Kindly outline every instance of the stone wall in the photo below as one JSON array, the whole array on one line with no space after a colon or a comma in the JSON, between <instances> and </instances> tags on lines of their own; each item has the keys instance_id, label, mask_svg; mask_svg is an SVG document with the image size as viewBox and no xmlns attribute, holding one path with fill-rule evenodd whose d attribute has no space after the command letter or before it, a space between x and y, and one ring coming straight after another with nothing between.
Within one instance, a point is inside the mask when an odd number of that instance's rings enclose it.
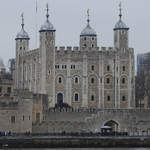
<instances>
[{"instance_id":1,"label":"stone wall","mask_svg":"<svg viewBox=\"0 0 150 150\"><path fill-rule=\"evenodd\" d=\"M4 104L4 103L0 105L0 131L2 131L9 132L9 131L17 133L26 133L24 132L28 131L32 132L32 101L29 99L27 99L21 100L21 98L19 102L12 102L8 104Z\"/></svg>"},{"instance_id":2,"label":"stone wall","mask_svg":"<svg viewBox=\"0 0 150 150\"><path fill-rule=\"evenodd\" d=\"M150 110L146 109L100 109L75 109L60 109L62 110L56 109L52 109L48 111L50 112L46 112L46 120L42 121L41 123L37 123L33 125L33 132L36 133L43 133L60 132L64 131L69 132L101 132L101 128L111 121L115 122L117 124L117 128L116 131L123 132L130 132L128 133L137 132L139 133L144 132L149 132L150 128Z\"/></svg>"}]
</instances>

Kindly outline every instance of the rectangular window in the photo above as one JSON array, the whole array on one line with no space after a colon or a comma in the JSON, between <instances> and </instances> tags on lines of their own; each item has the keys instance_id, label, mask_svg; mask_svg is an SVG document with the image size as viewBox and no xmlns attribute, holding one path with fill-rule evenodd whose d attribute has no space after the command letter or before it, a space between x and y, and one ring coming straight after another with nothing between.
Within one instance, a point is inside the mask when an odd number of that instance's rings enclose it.
<instances>
[{"instance_id":1,"label":"rectangular window","mask_svg":"<svg viewBox=\"0 0 150 150\"><path fill-rule=\"evenodd\" d=\"M107 101L110 101L110 96L107 96Z\"/></svg>"},{"instance_id":2,"label":"rectangular window","mask_svg":"<svg viewBox=\"0 0 150 150\"><path fill-rule=\"evenodd\" d=\"M11 123L14 124L15 122L15 116L11 116Z\"/></svg>"},{"instance_id":3,"label":"rectangular window","mask_svg":"<svg viewBox=\"0 0 150 150\"><path fill-rule=\"evenodd\" d=\"M23 115L23 122L25 118Z\"/></svg>"},{"instance_id":4,"label":"rectangular window","mask_svg":"<svg viewBox=\"0 0 150 150\"><path fill-rule=\"evenodd\" d=\"M7 93L9 93L10 95L11 91L11 87L8 87L7 89Z\"/></svg>"},{"instance_id":5,"label":"rectangular window","mask_svg":"<svg viewBox=\"0 0 150 150\"><path fill-rule=\"evenodd\" d=\"M108 64L107 69L107 71L110 71L110 66Z\"/></svg>"},{"instance_id":6,"label":"rectangular window","mask_svg":"<svg viewBox=\"0 0 150 150\"><path fill-rule=\"evenodd\" d=\"M92 65L91 68L92 71L94 71L94 65Z\"/></svg>"},{"instance_id":7,"label":"rectangular window","mask_svg":"<svg viewBox=\"0 0 150 150\"><path fill-rule=\"evenodd\" d=\"M75 65L71 65L71 69L75 69Z\"/></svg>"}]
</instances>

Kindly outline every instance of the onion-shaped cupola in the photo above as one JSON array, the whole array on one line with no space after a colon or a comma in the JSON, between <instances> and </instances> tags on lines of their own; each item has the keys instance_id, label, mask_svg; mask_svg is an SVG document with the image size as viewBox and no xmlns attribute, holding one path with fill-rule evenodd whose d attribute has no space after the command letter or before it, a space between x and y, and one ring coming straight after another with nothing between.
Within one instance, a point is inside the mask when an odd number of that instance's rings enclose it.
<instances>
[{"instance_id":1,"label":"onion-shaped cupola","mask_svg":"<svg viewBox=\"0 0 150 150\"><path fill-rule=\"evenodd\" d=\"M120 11L119 16L119 20L116 24L114 28L114 46L119 49L124 49L128 48L128 35L129 27L127 27L127 26L122 20L122 5L120 2L119 7L119 13Z\"/></svg>"},{"instance_id":2,"label":"onion-shaped cupola","mask_svg":"<svg viewBox=\"0 0 150 150\"><path fill-rule=\"evenodd\" d=\"M46 19L45 23L42 25L39 32L45 32L50 31L55 32L56 31L53 25L49 20L49 10L48 3L46 7L47 7L46 11L47 9Z\"/></svg>"},{"instance_id":3,"label":"onion-shaped cupola","mask_svg":"<svg viewBox=\"0 0 150 150\"><path fill-rule=\"evenodd\" d=\"M22 22L21 26L22 26L21 30L17 35L15 40L30 40L30 38L27 32L25 31L24 26L24 15L23 12L21 16L22 18Z\"/></svg>"},{"instance_id":4,"label":"onion-shaped cupola","mask_svg":"<svg viewBox=\"0 0 150 150\"><path fill-rule=\"evenodd\" d=\"M80 35L80 48L81 50L85 49L89 48L87 49L91 48L89 49L95 49L93 48L97 47L97 36L96 32L90 25L90 17L89 10L88 8L87 15L88 19L87 20L87 25L83 30Z\"/></svg>"}]
</instances>

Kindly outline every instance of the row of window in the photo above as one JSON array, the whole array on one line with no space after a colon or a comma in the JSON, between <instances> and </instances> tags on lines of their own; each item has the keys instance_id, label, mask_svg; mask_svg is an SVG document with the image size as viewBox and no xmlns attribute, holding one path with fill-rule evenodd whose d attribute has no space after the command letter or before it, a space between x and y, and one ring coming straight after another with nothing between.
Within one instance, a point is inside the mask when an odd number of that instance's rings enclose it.
<instances>
[{"instance_id":1,"label":"row of window","mask_svg":"<svg viewBox=\"0 0 150 150\"><path fill-rule=\"evenodd\" d=\"M126 84L126 79L124 78L122 78L121 82L122 84ZM107 78L106 81L107 84L110 84L110 78ZM117 82L118 84L118 79Z\"/></svg>"},{"instance_id":2,"label":"row of window","mask_svg":"<svg viewBox=\"0 0 150 150\"><path fill-rule=\"evenodd\" d=\"M21 49L25 50L27 48L23 47L20 47L20 50L23 50Z\"/></svg>"},{"instance_id":3,"label":"row of window","mask_svg":"<svg viewBox=\"0 0 150 150\"><path fill-rule=\"evenodd\" d=\"M58 65L55 65L55 69L67 69L67 65L61 65L63 66ZM91 67L91 71L94 71L95 70L95 66L93 64ZM107 65L107 69L106 69L108 72L112 70L110 70L110 65ZM124 66L122 66L122 71L125 72L126 71L126 67ZM71 69L75 69L75 65L71 65ZM118 68L117 66L117 70L118 72Z\"/></svg>"},{"instance_id":4,"label":"row of window","mask_svg":"<svg viewBox=\"0 0 150 150\"><path fill-rule=\"evenodd\" d=\"M79 94L77 93L75 93L74 98L75 102L78 102L79 100ZM95 96L93 95L91 95L91 101L94 101L95 100Z\"/></svg>"},{"instance_id":5,"label":"row of window","mask_svg":"<svg viewBox=\"0 0 150 150\"><path fill-rule=\"evenodd\" d=\"M107 96L107 101L111 101L111 96ZM122 96L122 101L126 101L126 96Z\"/></svg>"},{"instance_id":6,"label":"row of window","mask_svg":"<svg viewBox=\"0 0 150 150\"><path fill-rule=\"evenodd\" d=\"M63 66L57 65L55 65L55 69L67 69L67 65L61 65ZM71 69L75 69L75 65L71 65L70 67Z\"/></svg>"},{"instance_id":7,"label":"row of window","mask_svg":"<svg viewBox=\"0 0 150 150\"><path fill-rule=\"evenodd\" d=\"M77 103L79 100L79 94L77 93L76 94L75 92L74 99ZM93 95L91 95L91 101L94 101L95 100L95 96ZM107 96L107 101L111 101L111 96ZM122 101L126 101L126 96L122 96Z\"/></svg>"},{"instance_id":8,"label":"row of window","mask_svg":"<svg viewBox=\"0 0 150 150\"><path fill-rule=\"evenodd\" d=\"M124 66L122 66L122 71L125 72L126 71L126 67ZM107 65L107 69L105 70L110 71L110 67L111 66ZM118 68L117 66L117 70L118 72Z\"/></svg>"},{"instance_id":9,"label":"row of window","mask_svg":"<svg viewBox=\"0 0 150 150\"><path fill-rule=\"evenodd\" d=\"M74 83L77 84L79 83L79 77L75 77L74 79ZM122 84L126 84L126 79L124 78L122 78L121 82ZM106 78L106 83L109 84L110 84L111 79L110 78ZM59 77L58 79L58 83L61 84L62 82L62 77ZM91 78L91 84L94 84L95 83L95 79L93 78ZM118 84L118 79L117 82Z\"/></svg>"},{"instance_id":10,"label":"row of window","mask_svg":"<svg viewBox=\"0 0 150 150\"><path fill-rule=\"evenodd\" d=\"M15 124L16 120L16 117L15 116L11 116L11 123L14 124ZM23 122L25 120L25 116L23 116L22 119ZM31 117L29 115L28 120L31 120Z\"/></svg>"},{"instance_id":11,"label":"row of window","mask_svg":"<svg viewBox=\"0 0 150 150\"><path fill-rule=\"evenodd\" d=\"M91 44L91 47L94 48L94 44ZM87 47L87 44L85 44L82 46Z\"/></svg>"},{"instance_id":12,"label":"row of window","mask_svg":"<svg viewBox=\"0 0 150 150\"><path fill-rule=\"evenodd\" d=\"M85 42L87 39L85 36L84 38ZM93 38L92 36L92 40L95 40L94 36Z\"/></svg>"}]
</instances>

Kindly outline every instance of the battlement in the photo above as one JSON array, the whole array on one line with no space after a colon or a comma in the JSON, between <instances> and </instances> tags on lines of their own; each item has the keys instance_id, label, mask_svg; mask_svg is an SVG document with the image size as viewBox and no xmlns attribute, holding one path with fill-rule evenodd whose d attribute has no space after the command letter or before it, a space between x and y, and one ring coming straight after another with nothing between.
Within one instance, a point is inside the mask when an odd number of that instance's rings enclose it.
<instances>
[{"instance_id":1,"label":"battlement","mask_svg":"<svg viewBox=\"0 0 150 150\"><path fill-rule=\"evenodd\" d=\"M101 51L113 51L115 49L112 47L101 47Z\"/></svg>"},{"instance_id":2,"label":"battlement","mask_svg":"<svg viewBox=\"0 0 150 150\"><path fill-rule=\"evenodd\" d=\"M62 46L58 47L55 47L55 50L58 51L79 51L80 49L80 48L76 46L74 47L69 46L65 47L66 46Z\"/></svg>"}]
</instances>

